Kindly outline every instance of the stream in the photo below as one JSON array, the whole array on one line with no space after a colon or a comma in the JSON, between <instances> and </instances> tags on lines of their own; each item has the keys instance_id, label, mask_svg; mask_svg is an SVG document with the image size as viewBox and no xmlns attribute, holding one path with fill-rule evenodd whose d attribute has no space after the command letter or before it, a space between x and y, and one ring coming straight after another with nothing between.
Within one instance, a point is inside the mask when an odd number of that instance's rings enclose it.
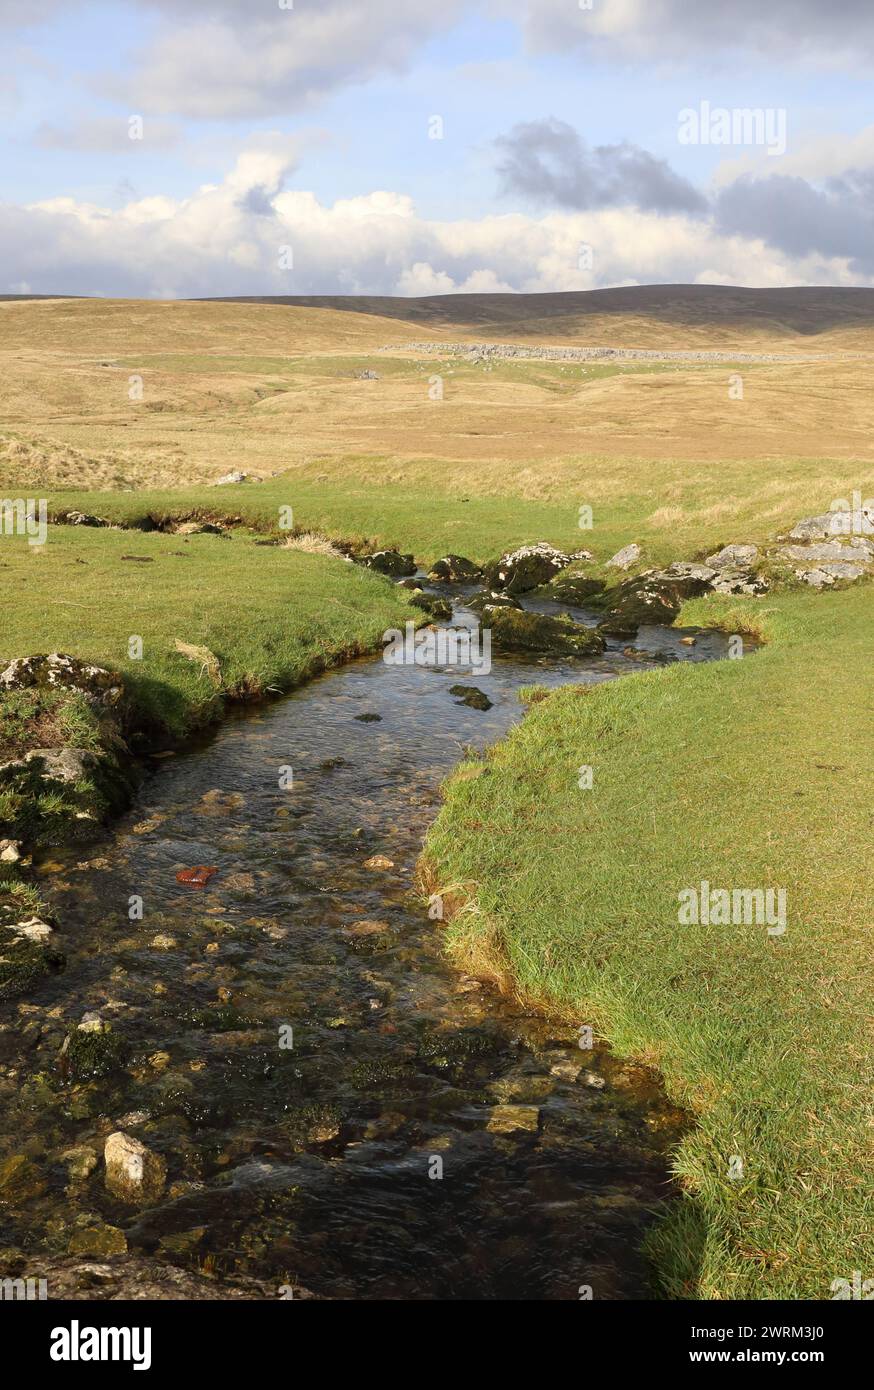
<instances>
[{"instance_id":1,"label":"stream","mask_svg":"<svg viewBox=\"0 0 874 1390\"><path fill-rule=\"evenodd\" d=\"M495 656L488 676L362 659L325 674L274 704L233 711L217 731L181 755L155 761L130 812L84 852L81 847L45 854L37 870L57 912L67 969L43 982L18 1011L22 1027L0 1034L0 1159L23 1152L38 1165L44 1181L20 1209L0 1208L0 1247L63 1255L84 1231L121 1230L129 1250L222 1278L244 1275L335 1299L578 1299L584 1286L597 1298L628 1299L650 1294L640 1242L671 1191L666 1156L687 1122L667 1101L653 1075L598 1048L582 1050L576 1027L556 1025L454 970L442 952L440 930L414 891L414 868L444 780L468 746L482 750L522 717L521 685L599 682L671 661L722 657L728 638L710 632L683 646L681 630L642 628L631 657L613 640L602 657L565 661ZM106 1134L121 1128L167 1159L167 1186L157 1202L139 1209L120 1202L105 1189L102 1160L73 1174L61 1156L74 1147L102 1155ZM126 1048L124 1064L91 1080L65 1078L57 1060L66 1034L90 1010L99 1014ZM536 1108L535 1126L503 1132L492 1116L504 1104ZM448 688L459 681L475 684L493 703L487 711L457 703ZM202 891L177 883L178 869L203 863L219 870ZM435 587L456 603L454 623L475 621L462 605L470 590ZM128 915L134 895L142 897L142 921ZM376 855L392 866L364 867Z\"/></svg>"}]
</instances>

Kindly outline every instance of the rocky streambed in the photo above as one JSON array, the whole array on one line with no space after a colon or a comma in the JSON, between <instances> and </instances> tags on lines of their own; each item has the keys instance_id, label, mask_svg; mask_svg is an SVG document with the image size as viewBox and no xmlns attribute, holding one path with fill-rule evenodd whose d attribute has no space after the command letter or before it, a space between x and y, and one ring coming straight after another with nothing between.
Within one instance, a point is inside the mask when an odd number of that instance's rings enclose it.
<instances>
[{"instance_id":1,"label":"rocky streambed","mask_svg":"<svg viewBox=\"0 0 874 1390\"><path fill-rule=\"evenodd\" d=\"M416 862L445 777L467 750L492 744L521 716L520 686L595 683L672 660L704 660L724 655L727 637L642 626L635 640L592 631L604 615L528 588L509 611L551 621L567 609L585 639L551 654L497 651L489 673L363 659L321 677L274 705L232 715L217 733L183 755L156 760L130 812L95 844L43 853L34 870L57 915L50 945L59 962L0 1008L0 1274L48 1278L50 1297L205 1296L247 1297L564 1299L631 1298L650 1291L641 1240L670 1191L666 1158L684 1123L651 1074L592 1045L585 1018L557 1025L451 969L442 952L439 923L414 889ZM429 584L424 596L462 626L478 622L466 605L478 584ZM200 889L178 880L180 870L201 865L217 870Z\"/></svg>"}]
</instances>

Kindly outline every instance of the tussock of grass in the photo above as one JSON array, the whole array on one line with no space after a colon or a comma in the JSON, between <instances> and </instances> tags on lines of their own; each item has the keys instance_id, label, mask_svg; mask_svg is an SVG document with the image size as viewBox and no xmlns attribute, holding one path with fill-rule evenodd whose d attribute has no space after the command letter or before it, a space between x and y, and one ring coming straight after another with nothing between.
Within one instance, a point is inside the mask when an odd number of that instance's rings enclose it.
<instances>
[{"instance_id":1,"label":"tussock of grass","mask_svg":"<svg viewBox=\"0 0 874 1390\"><path fill-rule=\"evenodd\" d=\"M565 687L536 705L489 758L489 775L449 782L446 805L427 842L435 882L466 883L477 908L454 917L449 945L463 959L496 954L523 990L600 1027L619 1052L658 1064L673 1095L697 1114L698 1124L676 1153L675 1168L686 1194L653 1240L663 1285L674 1296L717 1298L830 1298L830 1280L874 1264L868 1121L871 1090L869 1011L871 888L871 592L863 588L833 595L796 594L763 601L699 601L684 610L682 621L713 621L766 635L769 645L739 661L672 667L597 687L581 700ZM679 926L677 893L704 880L721 887L785 887L790 921L784 937L769 937L764 926ZM594 787L580 791L576 769L593 765ZM728 1177L734 1155L743 1159L742 1180Z\"/></svg>"}]
</instances>

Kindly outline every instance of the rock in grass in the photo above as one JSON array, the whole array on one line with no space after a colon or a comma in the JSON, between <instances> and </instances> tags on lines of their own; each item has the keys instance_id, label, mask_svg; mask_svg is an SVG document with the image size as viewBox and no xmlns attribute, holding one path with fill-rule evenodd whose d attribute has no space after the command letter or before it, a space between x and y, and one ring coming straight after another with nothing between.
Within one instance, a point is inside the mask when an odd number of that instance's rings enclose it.
<instances>
[{"instance_id":1,"label":"rock in grass","mask_svg":"<svg viewBox=\"0 0 874 1390\"><path fill-rule=\"evenodd\" d=\"M768 592L769 585L765 579L748 569L732 569L728 568L721 571L712 586L714 592L731 595L757 596Z\"/></svg>"},{"instance_id":2,"label":"rock in grass","mask_svg":"<svg viewBox=\"0 0 874 1390\"><path fill-rule=\"evenodd\" d=\"M449 688L449 694L459 697L455 703L484 711L492 708L492 703L485 693L475 687L462 684L456 684Z\"/></svg>"},{"instance_id":3,"label":"rock in grass","mask_svg":"<svg viewBox=\"0 0 874 1390\"><path fill-rule=\"evenodd\" d=\"M490 630L493 646L500 651L526 651L556 656L583 657L600 654L604 651L605 641L601 634L574 621L570 616L562 615L554 617L502 607L486 608L483 619L483 630Z\"/></svg>"},{"instance_id":4,"label":"rock in grass","mask_svg":"<svg viewBox=\"0 0 874 1390\"><path fill-rule=\"evenodd\" d=\"M0 689L27 689L76 690L85 695L90 703L108 707L116 705L122 697L123 689L121 678L117 674L64 653L56 653L17 658L8 663L0 672Z\"/></svg>"},{"instance_id":5,"label":"rock in grass","mask_svg":"<svg viewBox=\"0 0 874 1390\"><path fill-rule=\"evenodd\" d=\"M44 778L66 784L74 784L87 778L97 762L94 754L88 750L84 750L68 747L60 748L38 748L26 753L24 763L41 762L40 773Z\"/></svg>"},{"instance_id":6,"label":"rock in grass","mask_svg":"<svg viewBox=\"0 0 874 1390\"><path fill-rule=\"evenodd\" d=\"M487 1131L493 1133L504 1134L522 1131L536 1133L540 1123L540 1111L538 1107L522 1105L507 1104L494 1107L489 1116Z\"/></svg>"},{"instance_id":7,"label":"rock in grass","mask_svg":"<svg viewBox=\"0 0 874 1390\"><path fill-rule=\"evenodd\" d=\"M106 1170L105 1179L107 1190L121 1200L133 1204L142 1204L157 1201L165 1187L167 1166L163 1157L151 1151L138 1140L120 1131L116 1131L107 1138L104 1151L104 1158Z\"/></svg>"},{"instance_id":8,"label":"rock in grass","mask_svg":"<svg viewBox=\"0 0 874 1390\"><path fill-rule=\"evenodd\" d=\"M480 567L464 557L452 553L434 562L429 573L429 577L432 581L450 583L475 583L483 575Z\"/></svg>"},{"instance_id":9,"label":"rock in grass","mask_svg":"<svg viewBox=\"0 0 874 1390\"><path fill-rule=\"evenodd\" d=\"M707 557L706 563L713 568L719 570L725 569L748 568L754 563L758 556L758 548L751 544L729 544L711 556Z\"/></svg>"},{"instance_id":10,"label":"rock in grass","mask_svg":"<svg viewBox=\"0 0 874 1390\"><path fill-rule=\"evenodd\" d=\"M395 550L387 549L360 557L359 563L366 567L386 576L397 578L414 575L417 568L412 554L402 554Z\"/></svg>"},{"instance_id":11,"label":"rock in grass","mask_svg":"<svg viewBox=\"0 0 874 1390\"><path fill-rule=\"evenodd\" d=\"M630 569L641 557L641 547L636 543L632 543L623 547L606 562L606 566L623 570Z\"/></svg>"}]
</instances>

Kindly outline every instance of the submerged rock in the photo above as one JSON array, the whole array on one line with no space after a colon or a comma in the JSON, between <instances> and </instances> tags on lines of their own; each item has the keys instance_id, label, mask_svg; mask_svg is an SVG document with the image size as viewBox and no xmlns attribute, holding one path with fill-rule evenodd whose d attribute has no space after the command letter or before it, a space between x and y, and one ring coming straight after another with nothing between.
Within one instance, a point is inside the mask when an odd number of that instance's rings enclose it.
<instances>
[{"instance_id":1,"label":"submerged rock","mask_svg":"<svg viewBox=\"0 0 874 1390\"><path fill-rule=\"evenodd\" d=\"M116 1131L107 1138L104 1151L104 1158L106 1169L105 1180L108 1191L119 1199L132 1204L140 1204L154 1201L159 1198L165 1186L167 1166L163 1157L151 1151L138 1140L122 1131Z\"/></svg>"},{"instance_id":2,"label":"submerged rock","mask_svg":"<svg viewBox=\"0 0 874 1390\"><path fill-rule=\"evenodd\" d=\"M540 1123L540 1109L535 1106L505 1104L496 1106L491 1110L487 1126L487 1132L502 1134L524 1131L534 1133L538 1131Z\"/></svg>"},{"instance_id":3,"label":"submerged rock","mask_svg":"<svg viewBox=\"0 0 874 1390\"><path fill-rule=\"evenodd\" d=\"M502 607L496 607L485 610L483 628L491 631L493 645L500 651L526 651L558 656L584 657L602 653L605 647L604 639L599 633L576 622L568 615L550 616Z\"/></svg>"},{"instance_id":4,"label":"submerged rock","mask_svg":"<svg viewBox=\"0 0 874 1390\"><path fill-rule=\"evenodd\" d=\"M429 572L429 577L432 581L450 583L474 583L482 576L482 569L473 562L463 557L454 554L450 554L434 562Z\"/></svg>"},{"instance_id":5,"label":"submerged rock","mask_svg":"<svg viewBox=\"0 0 874 1390\"><path fill-rule=\"evenodd\" d=\"M476 687L460 684L449 687L449 694L459 697L456 703L484 711L492 708L492 702L487 695Z\"/></svg>"}]
</instances>

